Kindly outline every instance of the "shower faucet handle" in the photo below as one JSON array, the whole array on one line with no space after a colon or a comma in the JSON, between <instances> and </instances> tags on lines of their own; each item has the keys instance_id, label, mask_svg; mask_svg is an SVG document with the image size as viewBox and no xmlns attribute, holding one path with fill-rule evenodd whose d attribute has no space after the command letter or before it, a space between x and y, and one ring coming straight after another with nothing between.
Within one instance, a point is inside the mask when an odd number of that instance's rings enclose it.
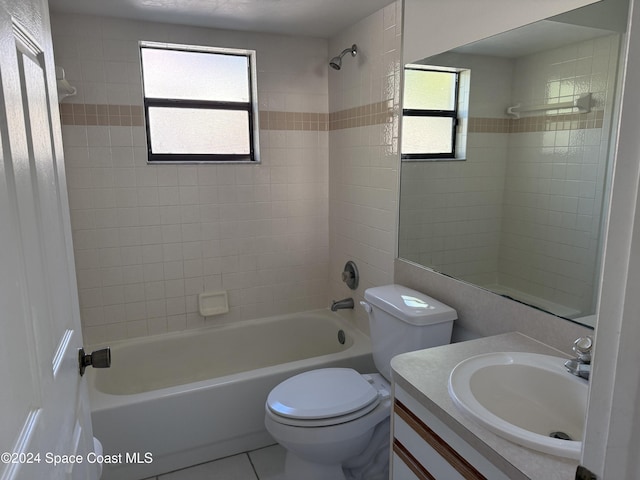
<instances>
[{"instance_id":1,"label":"shower faucet handle","mask_svg":"<svg viewBox=\"0 0 640 480\"><path fill-rule=\"evenodd\" d=\"M343 282L347 283L353 279L354 277L353 272L343 271L341 275L342 279Z\"/></svg>"},{"instance_id":2,"label":"shower faucet handle","mask_svg":"<svg viewBox=\"0 0 640 480\"><path fill-rule=\"evenodd\" d=\"M343 270L341 273L341 278L344 283L352 290L357 289L359 282L359 273L356 264L352 261L348 261L345 265Z\"/></svg>"},{"instance_id":3,"label":"shower faucet handle","mask_svg":"<svg viewBox=\"0 0 640 480\"><path fill-rule=\"evenodd\" d=\"M86 367L91 366L95 368L110 368L111 364L111 356L110 347L106 347L106 348L94 351L90 354L86 354L84 348L80 348L78 353L79 367L79 373L83 377Z\"/></svg>"}]
</instances>

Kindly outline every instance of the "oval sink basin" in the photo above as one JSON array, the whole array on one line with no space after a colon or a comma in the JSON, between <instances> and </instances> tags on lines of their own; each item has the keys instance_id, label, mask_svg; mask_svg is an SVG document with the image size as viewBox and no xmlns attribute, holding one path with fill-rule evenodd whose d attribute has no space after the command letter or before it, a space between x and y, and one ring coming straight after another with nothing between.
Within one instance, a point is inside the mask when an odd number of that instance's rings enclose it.
<instances>
[{"instance_id":1,"label":"oval sink basin","mask_svg":"<svg viewBox=\"0 0 640 480\"><path fill-rule=\"evenodd\" d=\"M500 436L521 445L542 452L573 459L580 459L588 393L588 382L567 372L564 367L565 358L520 352L502 352L480 355L464 360L452 370L449 380L449 393L455 405L468 417Z\"/></svg>"}]
</instances>

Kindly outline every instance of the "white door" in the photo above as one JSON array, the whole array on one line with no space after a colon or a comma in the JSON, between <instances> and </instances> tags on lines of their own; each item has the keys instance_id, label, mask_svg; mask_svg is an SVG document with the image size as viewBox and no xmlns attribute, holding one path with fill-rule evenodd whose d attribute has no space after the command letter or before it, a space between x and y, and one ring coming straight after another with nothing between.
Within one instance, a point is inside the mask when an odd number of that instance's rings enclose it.
<instances>
[{"instance_id":1,"label":"white door","mask_svg":"<svg viewBox=\"0 0 640 480\"><path fill-rule=\"evenodd\" d=\"M82 382L78 372L78 350L82 345L65 176L62 160L61 130L56 103L54 67L47 0L0 0L0 409L0 480L19 479L95 479L97 470L89 453L93 448L86 382Z\"/></svg>"}]
</instances>

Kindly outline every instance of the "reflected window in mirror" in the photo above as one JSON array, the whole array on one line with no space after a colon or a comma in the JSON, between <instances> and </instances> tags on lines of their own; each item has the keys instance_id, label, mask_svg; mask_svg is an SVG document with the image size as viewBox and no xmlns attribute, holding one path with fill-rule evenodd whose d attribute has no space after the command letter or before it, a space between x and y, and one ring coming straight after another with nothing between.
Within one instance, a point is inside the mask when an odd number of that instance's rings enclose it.
<instances>
[{"instance_id":1,"label":"reflected window in mirror","mask_svg":"<svg viewBox=\"0 0 640 480\"><path fill-rule=\"evenodd\" d=\"M418 160L463 160L465 151L469 93L469 70L452 69L422 65L405 65L404 75L403 125L401 147L403 160L413 161Z\"/></svg>"}]
</instances>

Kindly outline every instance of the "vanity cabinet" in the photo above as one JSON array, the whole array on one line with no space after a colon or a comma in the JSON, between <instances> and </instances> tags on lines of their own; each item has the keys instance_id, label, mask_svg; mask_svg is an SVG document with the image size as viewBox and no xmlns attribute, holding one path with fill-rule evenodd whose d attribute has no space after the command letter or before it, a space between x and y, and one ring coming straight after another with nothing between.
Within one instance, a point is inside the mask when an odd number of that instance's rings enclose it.
<instances>
[{"instance_id":1,"label":"vanity cabinet","mask_svg":"<svg viewBox=\"0 0 640 480\"><path fill-rule=\"evenodd\" d=\"M391 480L510 480L507 476L402 388L395 384L392 424L393 436L391 470Z\"/></svg>"}]
</instances>

